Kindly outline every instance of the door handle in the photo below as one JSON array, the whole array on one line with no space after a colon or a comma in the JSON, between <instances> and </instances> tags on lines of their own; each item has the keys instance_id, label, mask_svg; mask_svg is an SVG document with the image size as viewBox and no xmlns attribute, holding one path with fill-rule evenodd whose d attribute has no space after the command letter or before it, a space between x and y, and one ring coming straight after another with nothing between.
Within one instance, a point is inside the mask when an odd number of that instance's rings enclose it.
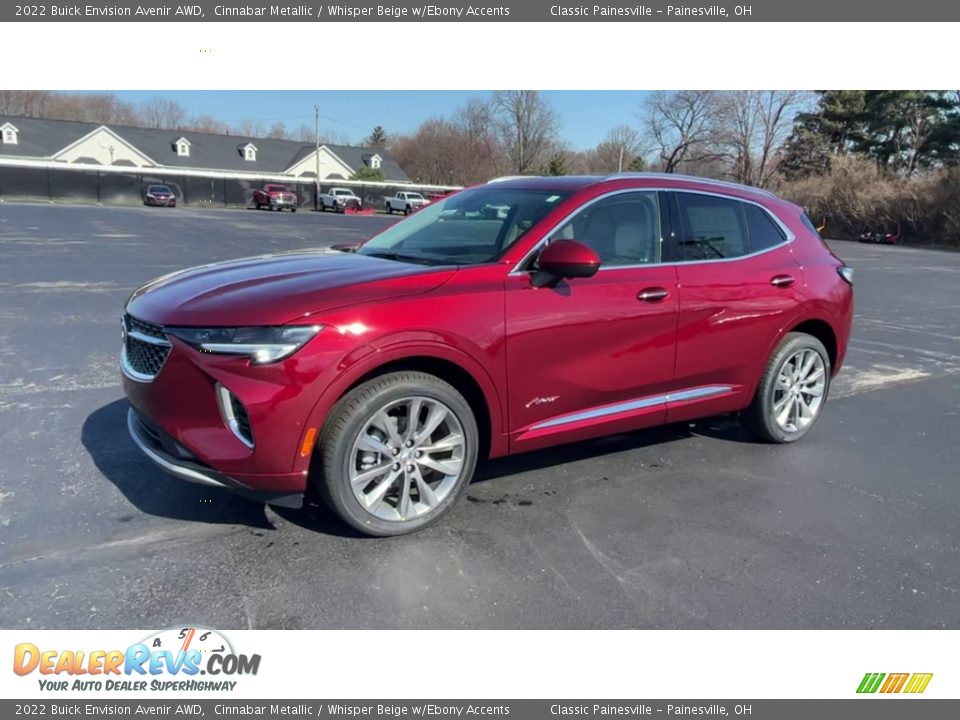
<instances>
[{"instance_id":1,"label":"door handle","mask_svg":"<svg viewBox=\"0 0 960 720\"><path fill-rule=\"evenodd\" d=\"M659 302L668 297L669 293L666 289L659 287L651 287L640 291L637 295L637 299L642 302Z\"/></svg>"},{"instance_id":2,"label":"door handle","mask_svg":"<svg viewBox=\"0 0 960 720\"><path fill-rule=\"evenodd\" d=\"M770 281L771 285L780 288L786 288L792 286L795 282L795 278L790 275L783 274L774 276Z\"/></svg>"}]
</instances>

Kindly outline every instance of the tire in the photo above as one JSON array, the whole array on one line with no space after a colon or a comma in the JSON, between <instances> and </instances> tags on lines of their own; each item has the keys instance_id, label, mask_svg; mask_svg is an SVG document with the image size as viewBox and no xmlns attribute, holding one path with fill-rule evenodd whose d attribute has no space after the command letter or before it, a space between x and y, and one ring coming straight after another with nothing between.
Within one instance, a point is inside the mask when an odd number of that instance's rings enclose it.
<instances>
[{"instance_id":1,"label":"tire","mask_svg":"<svg viewBox=\"0 0 960 720\"><path fill-rule=\"evenodd\" d=\"M388 204L385 204L385 211L388 215L392 215L393 211L391 206L388 202Z\"/></svg>"},{"instance_id":2,"label":"tire","mask_svg":"<svg viewBox=\"0 0 960 720\"><path fill-rule=\"evenodd\" d=\"M437 521L454 506L472 477L477 459L478 433L475 419L469 404L455 388L435 376L420 372L403 371L377 377L355 388L338 401L329 414L318 443L311 482L328 507L351 527L365 534L380 537L402 535L419 530ZM409 437L406 417L414 407L419 408L412 438L418 430L427 434L411 447L402 442ZM453 449L441 449L417 456L418 447L442 446L445 440ZM364 486L354 490L357 480L364 472L373 474ZM457 473L446 474L428 467L423 462L438 463L440 467ZM378 415L391 424L393 439L381 427L386 427ZM443 418L431 431L428 426L436 417L434 412ZM383 453L360 444L372 440ZM404 485L408 488L403 502Z\"/></svg>"},{"instance_id":3,"label":"tire","mask_svg":"<svg viewBox=\"0 0 960 720\"><path fill-rule=\"evenodd\" d=\"M291 209L292 214L293 212L294 214L297 210L297 208L293 207Z\"/></svg>"},{"instance_id":4,"label":"tire","mask_svg":"<svg viewBox=\"0 0 960 720\"><path fill-rule=\"evenodd\" d=\"M752 403L740 416L742 425L759 439L771 443L788 443L798 440L808 433L820 416L828 396L831 378L831 366L828 351L818 339L805 333L788 333L776 348L766 365ZM809 361L809 370L803 372Z\"/></svg>"},{"instance_id":5,"label":"tire","mask_svg":"<svg viewBox=\"0 0 960 720\"><path fill-rule=\"evenodd\" d=\"M406 217L407 216L410 214L411 210L410 206L408 204L404 209L403 213Z\"/></svg>"}]
</instances>

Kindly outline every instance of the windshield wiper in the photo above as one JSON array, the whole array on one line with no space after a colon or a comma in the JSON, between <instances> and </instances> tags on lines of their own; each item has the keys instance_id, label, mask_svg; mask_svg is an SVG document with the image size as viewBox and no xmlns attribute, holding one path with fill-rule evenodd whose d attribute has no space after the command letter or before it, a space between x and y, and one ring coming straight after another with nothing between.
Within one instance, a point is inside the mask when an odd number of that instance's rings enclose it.
<instances>
[{"instance_id":1,"label":"windshield wiper","mask_svg":"<svg viewBox=\"0 0 960 720\"><path fill-rule=\"evenodd\" d=\"M375 251L373 252L361 252L360 254L384 259L428 265L439 265L456 264L444 259L436 258L432 258L420 255L413 255L384 251Z\"/></svg>"}]
</instances>

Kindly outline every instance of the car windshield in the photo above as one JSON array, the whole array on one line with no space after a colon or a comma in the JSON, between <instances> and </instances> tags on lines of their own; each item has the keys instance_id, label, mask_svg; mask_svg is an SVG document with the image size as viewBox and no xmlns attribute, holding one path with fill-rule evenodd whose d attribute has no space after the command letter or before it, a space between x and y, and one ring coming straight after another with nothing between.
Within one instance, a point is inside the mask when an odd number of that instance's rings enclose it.
<instances>
[{"instance_id":1,"label":"car windshield","mask_svg":"<svg viewBox=\"0 0 960 720\"><path fill-rule=\"evenodd\" d=\"M334 194L339 195L353 195L353 191L351 190L343 190L337 189L339 190L334 190Z\"/></svg>"},{"instance_id":2,"label":"car windshield","mask_svg":"<svg viewBox=\"0 0 960 720\"><path fill-rule=\"evenodd\" d=\"M276 192L288 191L287 187L282 185L268 185L265 190Z\"/></svg>"},{"instance_id":3,"label":"car windshield","mask_svg":"<svg viewBox=\"0 0 960 720\"><path fill-rule=\"evenodd\" d=\"M541 220L566 197L568 193L546 190L512 189L494 186L483 186L461 192L431 204L365 243L358 252L365 255L384 257L400 261L443 264L476 264L496 261L513 244Z\"/></svg>"},{"instance_id":4,"label":"car windshield","mask_svg":"<svg viewBox=\"0 0 960 720\"><path fill-rule=\"evenodd\" d=\"M422 195L418 193L409 192L405 194L408 199L423 199Z\"/></svg>"},{"instance_id":5,"label":"car windshield","mask_svg":"<svg viewBox=\"0 0 960 720\"><path fill-rule=\"evenodd\" d=\"M160 185L150 186L149 191L152 193L171 193L168 187Z\"/></svg>"}]
</instances>

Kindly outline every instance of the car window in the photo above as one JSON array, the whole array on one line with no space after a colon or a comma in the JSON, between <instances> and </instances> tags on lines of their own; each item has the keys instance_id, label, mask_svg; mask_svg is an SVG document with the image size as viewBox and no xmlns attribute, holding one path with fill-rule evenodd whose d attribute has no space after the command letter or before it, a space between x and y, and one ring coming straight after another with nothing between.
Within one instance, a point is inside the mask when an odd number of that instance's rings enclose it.
<instances>
[{"instance_id":1,"label":"car window","mask_svg":"<svg viewBox=\"0 0 960 720\"><path fill-rule=\"evenodd\" d=\"M774 247L785 242L786 238L781 229L770 216L768 212L753 204L743 204L748 228L751 252L756 252Z\"/></svg>"},{"instance_id":2,"label":"car window","mask_svg":"<svg viewBox=\"0 0 960 720\"><path fill-rule=\"evenodd\" d=\"M402 261L409 259L466 264L493 262L545 217L567 197L567 193L550 190L505 188L498 185L487 185L468 189L427 205L409 218L387 229L364 244L358 252L363 255L386 255Z\"/></svg>"},{"instance_id":3,"label":"car window","mask_svg":"<svg viewBox=\"0 0 960 720\"><path fill-rule=\"evenodd\" d=\"M632 192L614 195L595 202L578 213L552 235L552 239L570 239L590 246L600 257L602 266L624 266L659 262L660 255L660 225L659 208L656 192Z\"/></svg>"},{"instance_id":4,"label":"car window","mask_svg":"<svg viewBox=\"0 0 960 720\"><path fill-rule=\"evenodd\" d=\"M745 204L730 198L690 193L677 193L677 198L681 223L680 241L682 261L735 258L750 253L746 220L744 213Z\"/></svg>"}]
</instances>

